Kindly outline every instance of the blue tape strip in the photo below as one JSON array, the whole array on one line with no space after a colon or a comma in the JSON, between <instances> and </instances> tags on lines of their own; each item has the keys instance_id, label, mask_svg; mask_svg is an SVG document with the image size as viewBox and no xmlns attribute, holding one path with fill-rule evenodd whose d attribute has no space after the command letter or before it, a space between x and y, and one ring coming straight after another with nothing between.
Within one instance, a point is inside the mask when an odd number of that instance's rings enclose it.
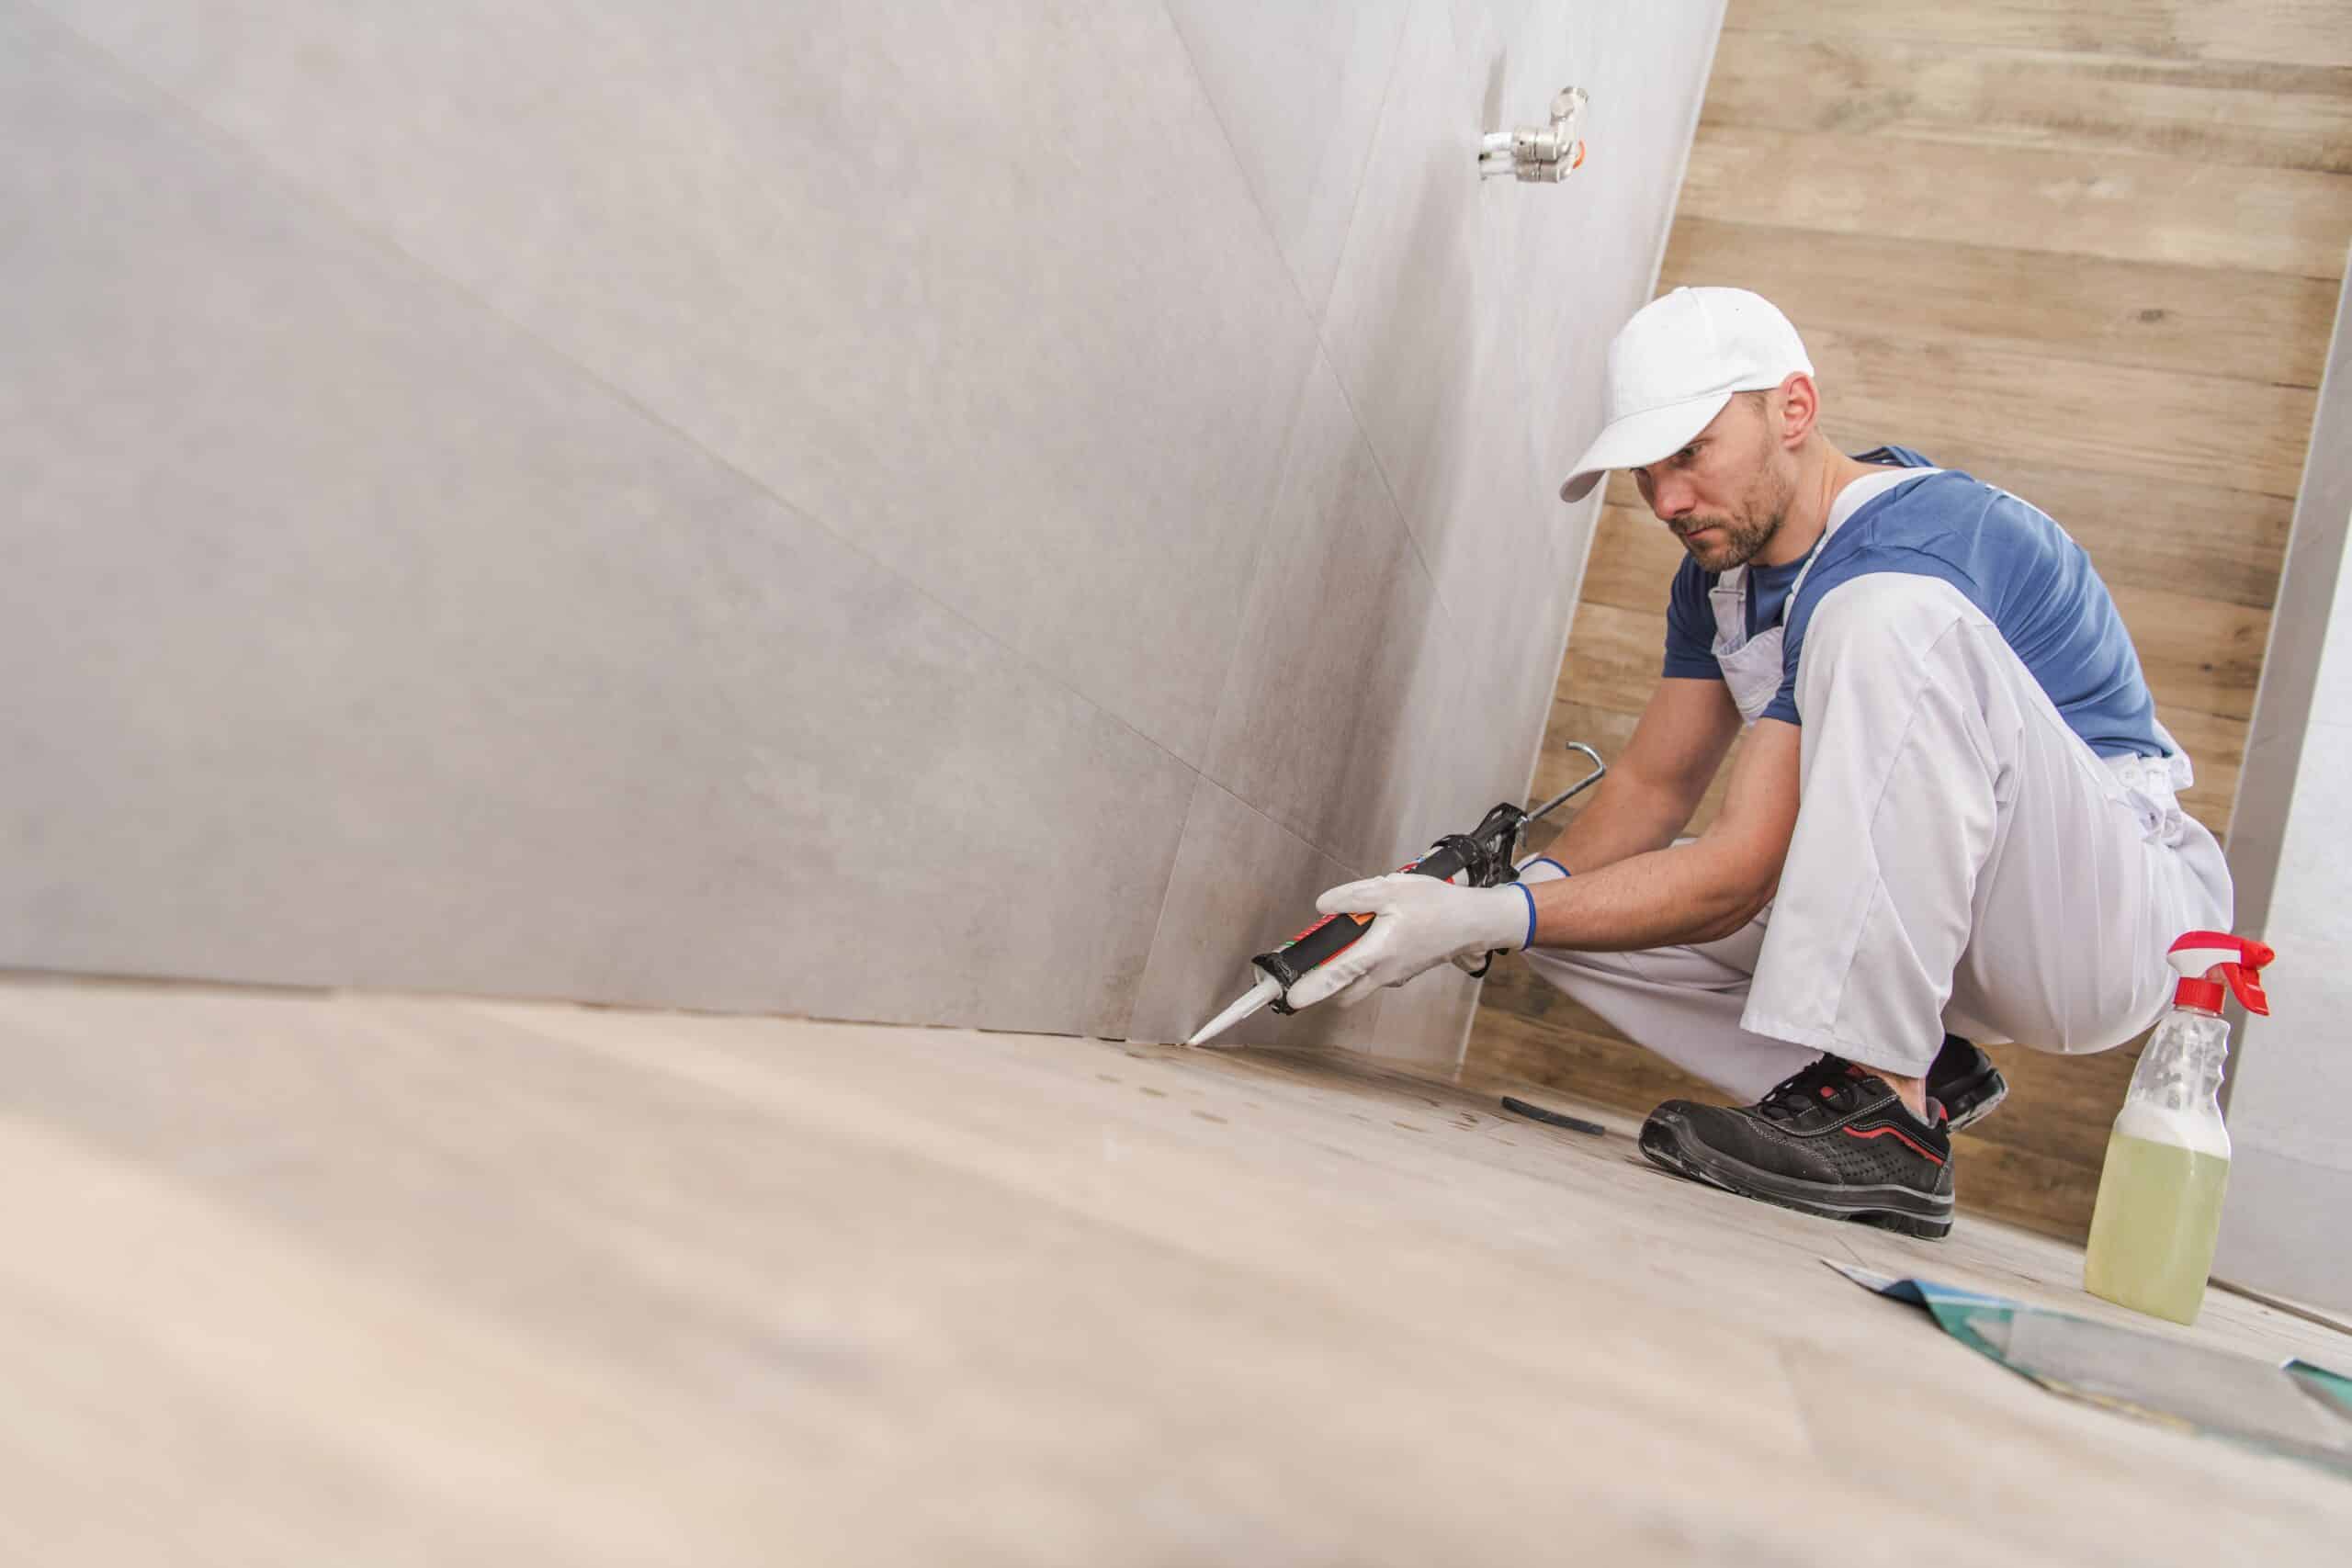
<instances>
[{"instance_id":1,"label":"blue tape strip","mask_svg":"<svg viewBox=\"0 0 2352 1568\"><path fill-rule=\"evenodd\" d=\"M1528 908L1527 935L1522 944L1522 950L1532 946L1537 925L1536 911L1531 889L1524 883L1516 883L1511 886L1517 886L1526 899Z\"/></svg>"}]
</instances>

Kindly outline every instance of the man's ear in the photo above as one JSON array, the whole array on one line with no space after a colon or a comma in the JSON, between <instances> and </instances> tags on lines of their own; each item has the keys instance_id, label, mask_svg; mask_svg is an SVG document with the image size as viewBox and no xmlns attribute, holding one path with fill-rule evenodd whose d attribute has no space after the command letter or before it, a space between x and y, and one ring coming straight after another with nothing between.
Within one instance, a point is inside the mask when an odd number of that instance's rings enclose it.
<instances>
[{"instance_id":1,"label":"man's ear","mask_svg":"<svg viewBox=\"0 0 2352 1568\"><path fill-rule=\"evenodd\" d=\"M1777 401L1782 415L1780 438L1782 445L1792 451L1803 446L1814 432L1819 413L1819 392L1811 377L1804 372L1795 372L1787 377L1779 387Z\"/></svg>"}]
</instances>

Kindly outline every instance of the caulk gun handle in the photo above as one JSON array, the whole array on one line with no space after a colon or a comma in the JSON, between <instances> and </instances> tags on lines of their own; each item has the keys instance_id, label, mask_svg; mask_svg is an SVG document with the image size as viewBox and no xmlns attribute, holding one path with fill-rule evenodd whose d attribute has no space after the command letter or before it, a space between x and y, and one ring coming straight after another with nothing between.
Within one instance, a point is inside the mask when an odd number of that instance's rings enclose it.
<instances>
[{"instance_id":1,"label":"caulk gun handle","mask_svg":"<svg viewBox=\"0 0 2352 1568\"><path fill-rule=\"evenodd\" d=\"M1303 976L1351 946L1368 928L1374 917L1366 913L1325 916L1277 949L1254 956L1252 964L1281 985L1285 997L1272 1003L1275 1011L1286 1014L1294 1010L1286 1005L1287 991ZM1462 855L1451 845L1440 844L1420 860L1403 867L1399 871L1447 879L1463 870Z\"/></svg>"}]
</instances>

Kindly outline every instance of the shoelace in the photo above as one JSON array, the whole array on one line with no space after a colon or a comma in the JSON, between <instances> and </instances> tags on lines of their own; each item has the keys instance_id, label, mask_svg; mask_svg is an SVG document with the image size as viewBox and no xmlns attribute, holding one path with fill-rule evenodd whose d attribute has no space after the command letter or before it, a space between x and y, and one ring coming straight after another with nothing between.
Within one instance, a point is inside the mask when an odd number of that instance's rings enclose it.
<instances>
[{"instance_id":1,"label":"shoelace","mask_svg":"<svg viewBox=\"0 0 2352 1568\"><path fill-rule=\"evenodd\" d=\"M1769 1121L1787 1120L1826 1098L1835 1100L1854 1084L1852 1064L1833 1054L1826 1054L1773 1087L1758 1102L1756 1114ZM1820 1092L1826 1088L1838 1092L1826 1097Z\"/></svg>"}]
</instances>

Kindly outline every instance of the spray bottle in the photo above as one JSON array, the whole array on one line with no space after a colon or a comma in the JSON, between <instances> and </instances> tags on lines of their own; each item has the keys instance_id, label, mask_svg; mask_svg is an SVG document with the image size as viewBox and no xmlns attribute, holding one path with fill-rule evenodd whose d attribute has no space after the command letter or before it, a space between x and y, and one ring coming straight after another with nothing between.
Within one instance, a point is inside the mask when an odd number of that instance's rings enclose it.
<instances>
[{"instance_id":1,"label":"spray bottle","mask_svg":"<svg viewBox=\"0 0 2352 1568\"><path fill-rule=\"evenodd\" d=\"M2187 1325L2197 1318L2214 1252L2230 1160L2230 1143L2218 1101L2230 1029L2221 1011L2225 987L2250 1013L2268 1014L2258 974L2276 955L2269 946L2221 932L2199 931L2183 935L2168 951L2168 961L2180 975L2173 1004L2152 1035L2140 1058L2108 1146L2086 1256L2085 1286L2089 1292L2144 1313Z\"/></svg>"}]
</instances>

